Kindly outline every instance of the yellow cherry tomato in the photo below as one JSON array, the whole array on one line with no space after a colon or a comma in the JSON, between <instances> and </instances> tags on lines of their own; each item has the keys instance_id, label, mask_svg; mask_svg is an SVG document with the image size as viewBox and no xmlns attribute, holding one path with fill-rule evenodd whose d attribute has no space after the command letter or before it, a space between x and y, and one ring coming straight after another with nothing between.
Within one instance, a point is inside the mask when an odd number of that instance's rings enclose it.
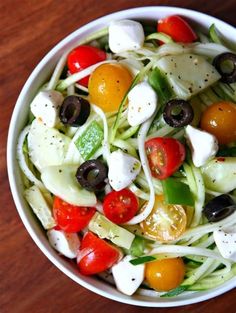
<instances>
[{"instance_id":1,"label":"yellow cherry tomato","mask_svg":"<svg viewBox=\"0 0 236 313\"><path fill-rule=\"evenodd\" d=\"M88 86L90 98L90 102L96 104L106 112L117 111L122 100L132 83L132 76L128 69L120 64L107 63L101 65L97 67L91 75Z\"/></svg>"},{"instance_id":2,"label":"yellow cherry tomato","mask_svg":"<svg viewBox=\"0 0 236 313\"><path fill-rule=\"evenodd\" d=\"M187 217L183 206L179 205L168 205L164 203L164 199L162 195L160 195L155 197L155 203L151 213L140 225L141 229L143 230L144 234L151 238L161 242L167 242L175 240L185 231L187 223Z\"/></svg>"},{"instance_id":3,"label":"yellow cherry tomato","mask_svg":"<svg viewBox=\"0 0 236 313\"><path fill-rule=\"evenodd\" d=\"M184 278L185 272L185 266L183 260L180 258L172 258L170 259L164 259L151 262L146 264L145 269L145 277L147 282L150 287L158 291L168 291L177 287L181 284Z\"/></svg>"},{"instance_id":4,"label":"yellow cherry tomato","mask_svg":"<svg viewBox=\"0 0 236 313\"><path fill-rule=\"evenodd\" d=\"M220 101L209 106L203 113L201 119L200 127L204 130L216 136L220 144L228 144L232 142L236 141L236 104L228 101Z\"/></svg>"}]
</instances>

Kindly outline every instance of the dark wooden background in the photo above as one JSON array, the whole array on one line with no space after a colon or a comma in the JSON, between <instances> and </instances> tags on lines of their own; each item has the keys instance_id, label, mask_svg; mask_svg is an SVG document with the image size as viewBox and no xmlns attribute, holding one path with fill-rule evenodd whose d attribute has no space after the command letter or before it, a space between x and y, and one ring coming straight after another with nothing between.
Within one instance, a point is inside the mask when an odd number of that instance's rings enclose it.
<instances>
[{"instance_id":1,"label":"dark wooden background","mask_svg":"<svg viewBox=\"0 0 236 313\"><path fill-rule=\"evenodd\" d=\"M33 69L43 56L57 43L68 34L87 22L112 12L133 7L149 5L163 5L178 6L201 11L210 14L236 26L236 0L179 0L175 1L127 0L43 0L0 0L0 144L0 198L1 202L0 209L0 313L46 313L101 312L105 313L110 311L122 313L127 312L155 312L222 313L236 313L236 290L231 291L214 299L201 303L178 308L152 309L130 306L114 302L108 299L103 298L81 287L67 277L56 268L50 262L35 245L25 229L16 211L9 188L6 167L6 143L9 121L18 95L25 81Z\"/></svg>"}]
</instances>

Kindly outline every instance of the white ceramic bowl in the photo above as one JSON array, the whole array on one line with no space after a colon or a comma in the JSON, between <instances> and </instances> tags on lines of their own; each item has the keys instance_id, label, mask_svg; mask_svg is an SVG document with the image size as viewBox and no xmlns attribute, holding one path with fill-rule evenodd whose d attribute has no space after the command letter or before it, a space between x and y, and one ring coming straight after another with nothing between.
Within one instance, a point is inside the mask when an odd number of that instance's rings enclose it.
<instances>
[{"instance_id":1,"label":"white ceramic bowl","mask_svg":"<svg viewBox=\"0 0 236 313\"><path fill-rule=\"evenodd\" d=\"M105 282L100 280L95 277L86 277L79 274L77 268L60 256L51 248L44 232L36 220L23 197L23 185L21 180L20 173L16 158L16 147L17 139L27 120L29 105L39 87L47 80L61 55L66 50L70 50L75 47L80 39L106 26L113 20L128 18L136 20L155 20L173 14L178 14L190 20L192 25L196 25L203 30L207 28L213 23L225 36L229 40L236 40L236 29L229 25L213 17L194 11L179 8L162 6L160 7L143 7L117 12L98 19L80 28L67 37L54 47L42 60L37 66L29 77L22 90L15 106L10 125L8 137L7 156L8 171L11 190L19 214L26 228L33 239L42 252L50 259L53 264L69 277L82 286L98 294L117 301L134 305L152 307L167 307L184 305L198 302L215 297L235 287L236 285L236 277L217 288L207 291L182 294L175 298L158 298L148 295L135 295L131 297L122 294L114 287Z\"/></svg>"}]
</instances>

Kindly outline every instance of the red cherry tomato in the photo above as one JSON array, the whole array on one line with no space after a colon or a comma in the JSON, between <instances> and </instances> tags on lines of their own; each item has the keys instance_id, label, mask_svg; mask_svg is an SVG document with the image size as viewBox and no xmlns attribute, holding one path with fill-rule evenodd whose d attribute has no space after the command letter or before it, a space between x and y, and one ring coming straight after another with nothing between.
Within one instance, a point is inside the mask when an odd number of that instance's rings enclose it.
<instances>
[{"instance_id":1,"label":"red cherry tomato","mask_svg":"<svg viewBox=\"0 0 236 313\"><path fill-rule=\"evenodd\" d=\"M185 149L184 145L177 140L173 138L168 138L158 137L149 140L145 143L145 147L148 159L151 172L153 176L159 179L165 179L173 174L180 167L183 162L185 158Z\"/></svg>"},{"instance_id":2,"label":"red cherry tomato","mask_svg":"<svg viewBox=\"0 0 236 313\"><path fill-rule=\"evenodd\" d=\"M102 61L106 60L106 53L103 51L95 47L91 46L82 45L77 47L69 53L67 60L67 65L70 72L72 74L79 72L84 69L92 65ZM86 87L88 86L89 75L79 81L80 84Z\"/></svg>"},{"instance_id":3,"label":"red cherry tomato","mask_svg":"<svg viewBox=\"0 0 236 313\"><path fill-rule=\"evenodd\" d=\"M106 270L119 260L120 256L120 251L105 241L105 240L101 239L92 233L88 231L84 236L81 243L79 252L78 253L77 262L79 269L80 273L84 275L91 275L102 272Z\"/></svg>"},{"instance_id":4,"label":"red cherry tomato","mask_svg":"<svg viewBox=\"0 0 236 313\"><path fill-rule=\"evenodd\" d=\"M190 43L196 40L197 39L197 35L196 34L191 27L184 19L177 15L173 15L159 20L157 26L157 30L158 32L162 32L170 36L174 41L179 42L186 43Z\"/></svg>"},{"instance_id":5,"label":"red cherry tomato","mask_svg":"<svg viewBox=\"0 0 236 313\"><path fill-rule=\"evenodd\" d=\"M104 197L103 207L104 213L107 218L113 222L117 224L121 224L126 222L133 218L138 210L138 201L136 197L133 192L132 192L128 189L123 189L119 191L112 191L111 193L107 194L105 198Z\"/></svg>"},{"instance_id":6,"label":"red cherry tomato","mask_svg":"<svg viewBox=\"0 0 236 313\"><path fill-rule=\"evenodd\" d=\"M92 217L96 211L96 209L92 207L82 207L73 205L68 203L57 197L54 198L53 207L53 214L56 221L58 227L62 230L69 233L73 232L77 232L81 230L87 226Z\"/></svg>"}]
</instances>

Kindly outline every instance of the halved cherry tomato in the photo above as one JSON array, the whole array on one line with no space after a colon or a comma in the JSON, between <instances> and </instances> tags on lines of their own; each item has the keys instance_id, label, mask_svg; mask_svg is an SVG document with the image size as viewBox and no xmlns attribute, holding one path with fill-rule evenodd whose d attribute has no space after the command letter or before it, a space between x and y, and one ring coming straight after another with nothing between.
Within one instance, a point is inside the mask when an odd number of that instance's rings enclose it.
<instances>
[{"instance_id":1,"label":"halved cherry tomato","mask_svg":"<svg viewBox=\"0 0 236 313\"><path fill-rule=\"evenodd\" d=\"M132 83L132 75L126 67L119 64L109 63L101 65L94 70L90 77L89 84L88 89L89 87L90 102L95 104L102 108L106 112L117 111L122 100Z\"/></svg>"},{"instance_id":2,"label":"halved cherry tomato","mask_svg":"<svg viewBox=\"0 0 236 313\"><path fill-rule=\"evenodd\" d=\"M179 205L169 205L164 203L164 199L162 195L158 195L155 199L155 203L151 213L140 225L144 233L149 237L161 242L169 242L178 239L186 229L187 221L187 217L183 206Z\"/></svg>"},{"instance_id":3,"label":"halved cherry tomato","mask_svg":"<svg viewBox=\"0 0 236 313\"><path fill-rule=\"evenodd\" d=\"M105 241L105 240L101 239L92 233L88 231L84 236L81 243L79 252L78 253L77 262L79 269L80 273L84 275L91 275L102 272L106 270L119 260L120 256L120 251Z\"/></svg>"},{"instance_id":4,"label":"halved cherry tomato","mask_svg":"<svg viewBox=\"0 0 236 313\"><path fill-rule=\"evenodd\" d=\"M126 222L133 218L137 212L138 208L138 201L136 197L133 192L128 189L123 189L119 191L113 191L106 195L104 199L103 206L104 213L107 218L113 222L117 224L121 224Z\"/></svg>"},{"instance_id":5,"label":"halved cherry tomato","mask_svg":"<svg viewBox=\"0 0 236 313\"><path fill-rule=\"evenodd\" d=\"M177 15L172 15L158 21L157 28L157 32L162 32L170 36L174 41L179 42L186 43L190 43L196 40L197 39L197 35L196 34L188 23L181 17Z\"/></svg>"},{"instance_id":6,"label":"halved cherry tomato","mask_svg":"<svg viewBox=\"0 0 236 313\"><path fill-rule=\"evenodd\" d=\"M180 258L173 258L169 259L164 259L151 262L146 264L145 269L145 277L150 287L158 291L168 291L177 287L181 284L184 278L185 272L185 266L183 260Z\"/></svg>"},{"instance_id":7,"label":"halved cherry tomato","mask_svg":"<svg viewBox=\"0 0 236 313\"><path fill-rule=\"evenodd\" d=\"M79 72L84 69L92 65L102 61L106 60L106 53L103 51L93 46L81 45L72 50L69 54L67 60L67 65L70 72L72 74ZM79 81L80 84L86 87L88 86L89 75Z\"/></svg>"},{"instance_id":8,"label":"halved cherry tomato","mask_svg":"<svg viewBox=\"0 0 236 313\"><path fill-rule=\"evenodd\" d=\"M145 144L145 147L148 159L151 172L153 176L161 180L165 179L173 174L180 167L183 162L185 158L185 149L184 145L177 140L173 138L156 137L147 141Z\"/></svg>"},{"instance_id":9,"label":"halved cherry tomato","mask_svg":"<svg viewBox=\"0 0 236 313\"><path fill-rule=\"evenodd\" d=\"M54 198L53 207L53 214L56 221L58 227L62 230L69 233L72 232L77 232L81 230L87 226L92 217L96 211L96 209L92 207L82 207L73 205L68 203L57 197Z\"/></svg>"},{"instance_id":10,"label":"halved cherry tomato","mask_svg":"<svg viewBox=\"0 0 236 313\"><path fill-rule=\"evenodd\" d=\"M228 101L220 101L209 106L202 114L201 119L200 125L202 129L216 136L220 144L228 144L232 142L236 141L236 104Z\"/></svg>"}]
</instances>

